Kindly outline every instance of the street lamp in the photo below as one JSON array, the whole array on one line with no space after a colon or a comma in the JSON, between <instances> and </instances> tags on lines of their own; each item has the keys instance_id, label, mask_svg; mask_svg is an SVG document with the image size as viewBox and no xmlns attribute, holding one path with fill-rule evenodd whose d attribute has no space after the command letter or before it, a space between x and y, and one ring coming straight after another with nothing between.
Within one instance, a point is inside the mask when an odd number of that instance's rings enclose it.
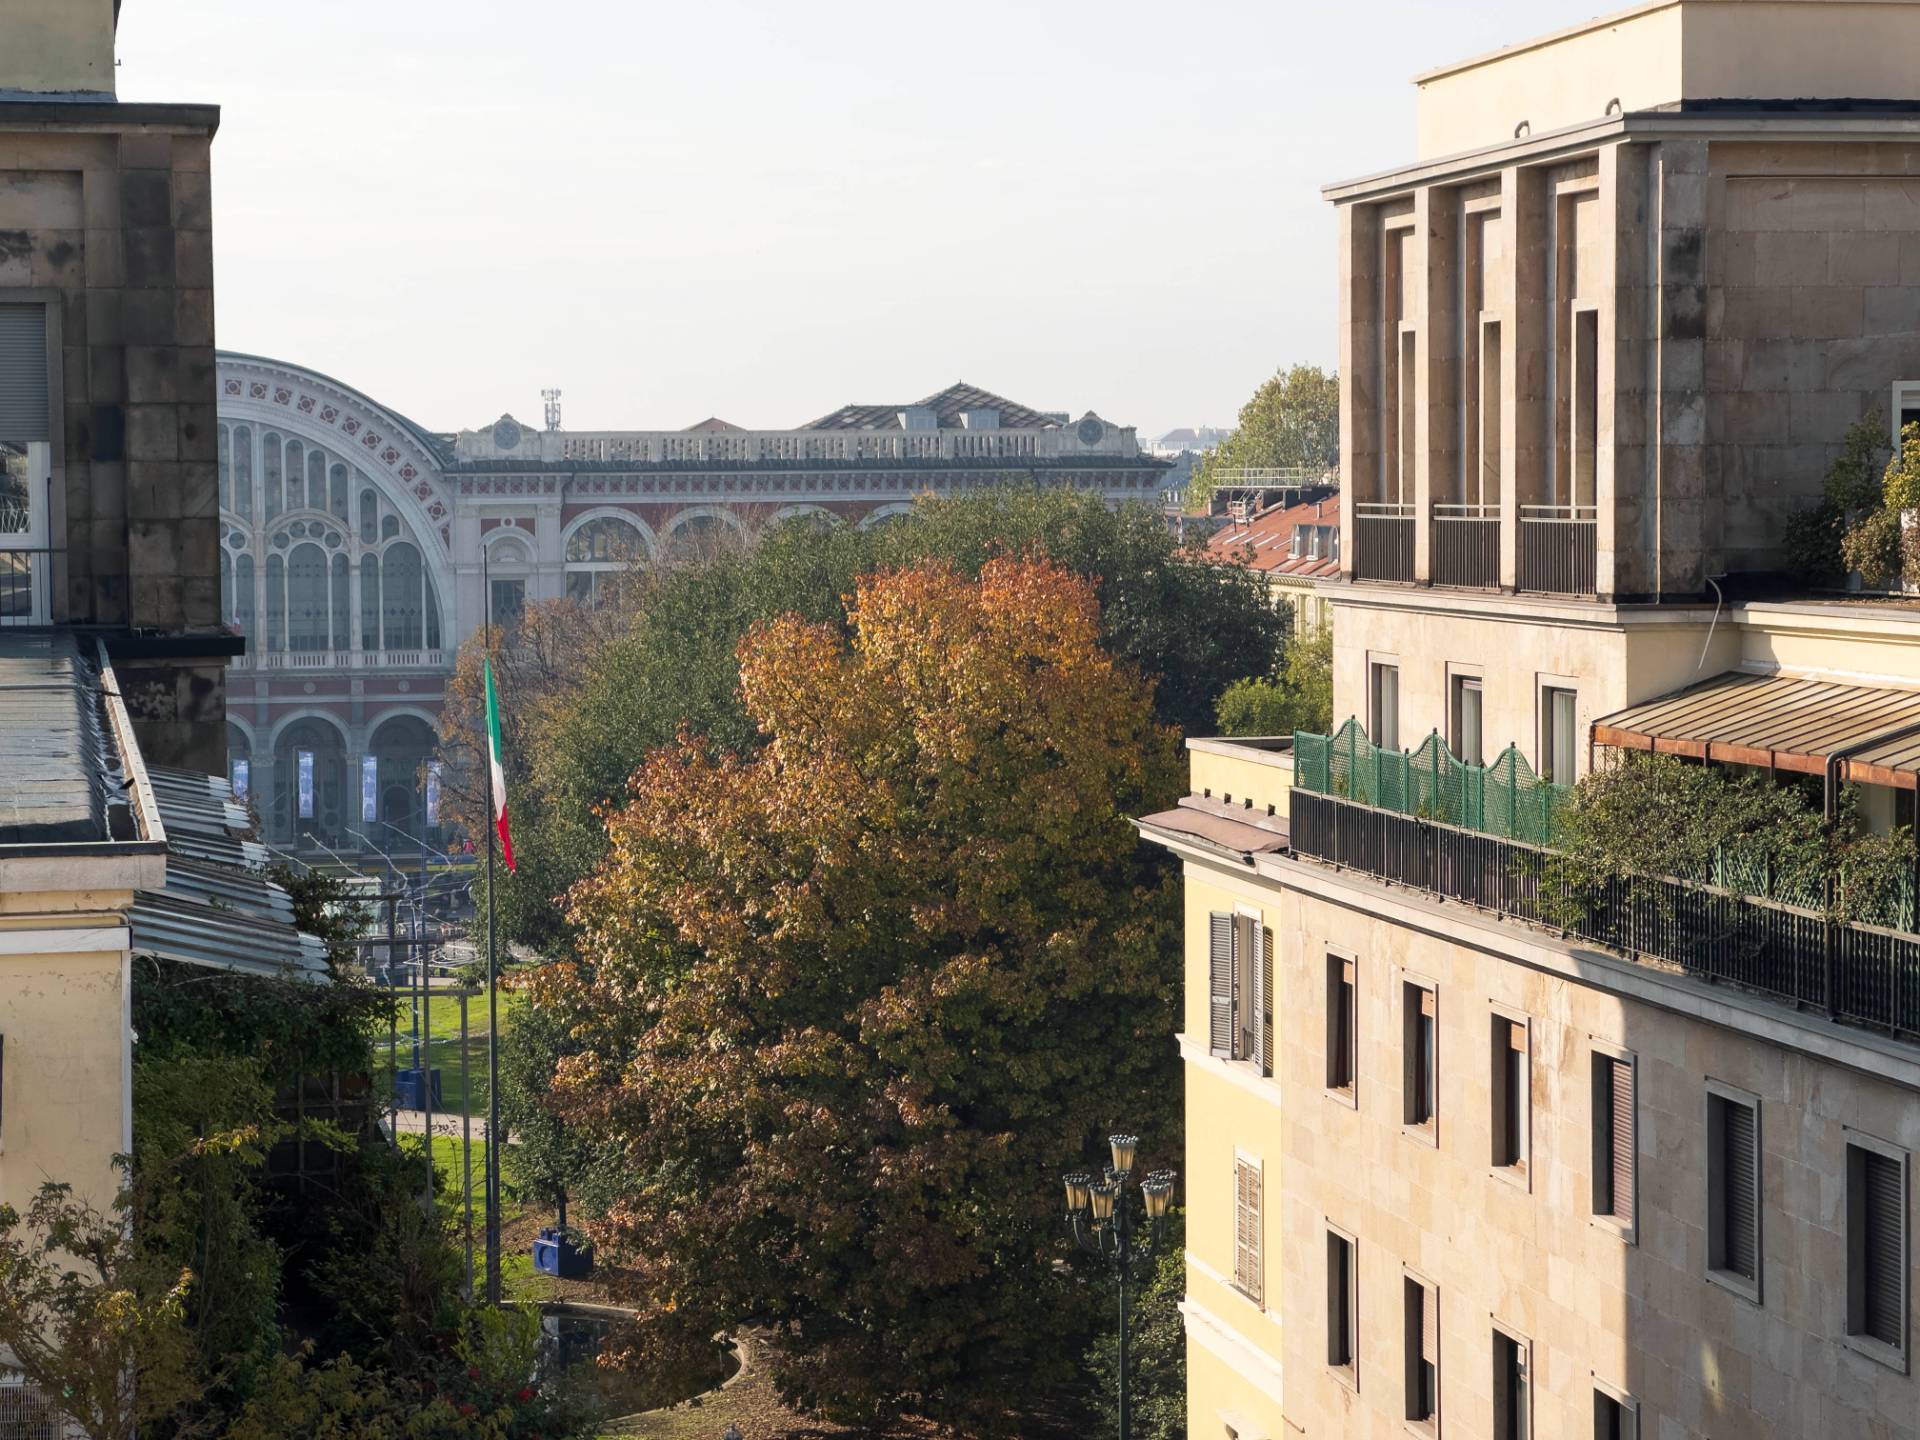
<instances>
[{"instance_id":1,"label":"street lamp","mask_svg":"<svg viewBox=\"0 0 1920 1440\"><path fill-rule=\"evenodd\" d=\"M1136 1239L1137 1221L1128 1188L1135 1169L1138 1139L1131 1134L1110 1135L1111 1163L1098 1180L1083 1170L1063 1175L1067 1219L1076 1242L1082 1249L1108 1261L1118 1281L1119 1321L1118 1411L1120 1440L1130 1440L1130 1402L1128 1384L1128 1285L1145 1276L1162 1244L1176 1174L1170 1170L1154 1170L1136 1184L1147 1229L1144 1239Z\"/></svg>"}]
</instances>

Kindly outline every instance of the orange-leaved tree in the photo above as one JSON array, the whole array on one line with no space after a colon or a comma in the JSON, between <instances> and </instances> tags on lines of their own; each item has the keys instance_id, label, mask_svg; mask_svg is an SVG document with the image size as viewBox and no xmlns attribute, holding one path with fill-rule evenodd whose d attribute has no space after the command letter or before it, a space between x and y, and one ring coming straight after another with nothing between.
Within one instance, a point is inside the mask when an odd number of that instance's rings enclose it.
<instances>
[{"instance_id":1,"label":"orange-leaved tree","mask_svg":"<svg viewBox=\"0 0 1920 1440\"><path fill-rule=\"evenodd\" d=\"M866 577L849 600L850 632L789 617L757 625L740 646L742 701L768 743L745 757L690 736L650 756L609 821L609 857L569 898L582 937L577 960L545 969L533 982L536 1004L558 1012L584 1050L562 1061L552 1098L571 1124L622 1150L627 1179L596 1236L625 1266L641 1321L628 1358L645 1365L751 1318L773 1326L775 1375L789 1399L833 1418L877 1426L908 1412L982 1429L1018 1425L1019 1412L1071 1379L1090 1319L1111 1296L1065 1266L1056 1178L1117 1124L1140 1128L1147 1156L1166 1159L1176 1130L1177 891L1174 874L1139 842L1128 818L1166 802L1179 786L1175 738L1153 719L1149 684L1101 650L1093 584L1032 555L987 562L976 580L937 562Z\"/></svg>"}]
</instances>

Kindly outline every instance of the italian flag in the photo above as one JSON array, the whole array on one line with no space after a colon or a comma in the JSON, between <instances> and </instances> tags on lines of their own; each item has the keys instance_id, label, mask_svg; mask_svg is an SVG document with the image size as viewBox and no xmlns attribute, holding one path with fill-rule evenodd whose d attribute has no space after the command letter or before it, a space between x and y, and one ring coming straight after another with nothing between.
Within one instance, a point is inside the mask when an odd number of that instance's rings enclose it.
<instances>
[{"instance_id":1,"label":"italian flag","mask_svg":"<svg viewBox=\"0 0 1920 1440\"><path fill-rule=\"evenodd\" d=\"M502 737L499 715L499 704L490 659L483 660L489 752L489 774L490 794L495 826L502 849L504 861L510 872L516 868L510 834L504 778Z\"/></svg>"}]
</instances>

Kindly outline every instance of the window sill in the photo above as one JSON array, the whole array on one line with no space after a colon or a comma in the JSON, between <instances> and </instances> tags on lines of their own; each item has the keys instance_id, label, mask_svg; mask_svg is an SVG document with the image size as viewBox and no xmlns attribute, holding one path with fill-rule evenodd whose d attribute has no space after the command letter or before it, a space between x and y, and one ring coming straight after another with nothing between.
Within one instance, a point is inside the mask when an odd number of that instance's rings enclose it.
<instances>
[{"instance_id":1,"label":"window sill","mask_svg":"<svg viewBox=\"0 0 1920 1440\"><path fill-rule=\"evenodd\" d=\"M1762 1305L1761 1288L1758 1277L1749 1278L1734 1272L1711 1268L1706 1271L1707 1281L1757 1306Z\"/></svg>"},{"instance_id":2,"label":"window sill","mask_svg":"<svg viewBox=\"0 0 1920 1440\"><path fill-rule=\"evenodd\" d=\"M1611 1215L1601 1214L1592 1214L1589 1221L1594 1227L1608 1232L1625 1244L1637 1246L1637 1227Z\"/></svg>"},{"instance_id":3,"label":"window sill","mask_svg":"<svg viewBox=\"0 0 1920 1440\"><path fill-rule=\"evenodd\" d=\"M1512 1165L1496 1165L1489 1168L1489 1175L1500 1183L1521 1192L1530 1194L1532 1190L1530 1167L1523 1163Z\"/></svg>"},{"instance_id":4,"label":"window sill","mask_svg":"<svg viewBox=\"0 0 1920 1440\"><path fill-rule=\"evenodd\" d=\"M1407 1140L1425 1147L1438 1149L1437 1122L1429 1121L1423 1124L1410 1124L1403 1122L1402 1134Z\"/></svg>"},{"instance_id":5,"label":"window sill","mask_svg":"<svg viewBox=\"0 0 1920 1440\"><path fill-rule=\"evenodd\" d=\"M1236 1281L1229 1280L1226 1285L1234 1293L1265 1314L1265 1307L1259 1295L1251 1291Z\"/></svg>"},{"instance_id":6,"label":"window sill","mask_svg":"<svg viewBox=\"0 0 1920 1440\"><path fill-rule=\"evenodd\" d=\"M1356 1367L1351 1363L1343 1365L1329 1365L1328 1370L1333 1379L1344 1388L1357 1395L1359 1391Z\"/></svg>"},{"instance_id":7,"label":"window sill","mask_svg":"<svg viewBox=\"0 0 1920 1440\"><path fill-rule=\"evenodd\" d=\"M1886 1344L1870 1336L1856 1333L1849 1333L1843 1338L1847 1348L1864 1357L1901 1374L1909 1373L1909 1360L1905 1350Z\"/></svg>"},{"instance_id":8,"label":"window sill","mask_svg":"<svg viewBox=\"0 0 1920 1440\"><path fill-rule=\"evenodd\" d=\"M1357 1093L1352 1086L1346 1087L1324 1087L1323 1092L1327 1099L1347 1108L1357 1111Z\"/></svg>"}]
</instances>

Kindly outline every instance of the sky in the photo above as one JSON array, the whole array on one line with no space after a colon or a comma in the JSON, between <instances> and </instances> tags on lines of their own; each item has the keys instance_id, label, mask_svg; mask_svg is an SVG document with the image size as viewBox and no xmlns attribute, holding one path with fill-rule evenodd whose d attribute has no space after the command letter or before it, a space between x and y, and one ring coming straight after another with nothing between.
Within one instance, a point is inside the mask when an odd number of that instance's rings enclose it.
<instances>
[{"instance_id":1,"label":"sky","mask_svg":"<svg viewBox=\"0 0 1920 1440\"><path fill-rule=\"evenodd\" d=\"M1177 425L1223 424L1276 367L1336 361L1334 217L1318 188L1413 158L1413 74L1596 14L1594 0L1305 5L1296 0L977 0L959 7L895 0L330 0L126 0L119 33L121 99L219 103L224 114L213 151L218 343L326 372L434 429L475 428L508 412L537 425L543 387L561 388L567 429L680 428L714 414L750 428L795 427L844 403L908 402L961 378L1041 410L1095 411L1150 436Z\"/></svg>"}]
</instances>

